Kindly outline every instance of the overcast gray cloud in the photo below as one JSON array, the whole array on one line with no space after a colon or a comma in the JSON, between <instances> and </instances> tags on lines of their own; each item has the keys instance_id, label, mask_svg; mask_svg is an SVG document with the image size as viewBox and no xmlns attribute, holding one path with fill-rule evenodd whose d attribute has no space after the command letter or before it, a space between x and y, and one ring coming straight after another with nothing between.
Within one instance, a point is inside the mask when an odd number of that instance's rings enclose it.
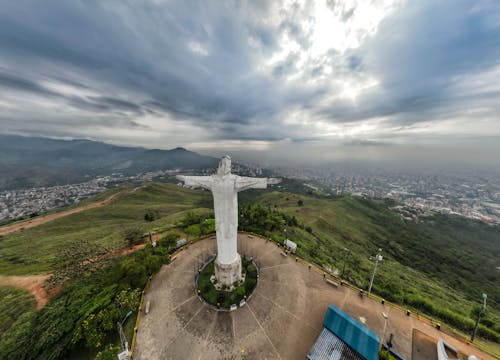
<instances>
[{"instance_id":1,"label":"overcast gray cloud","mask_svg":"<svg viewBox=\"0 0 500 360\"><path fill-rule=\"evenodd\" d=\"M1 132L62 137L83 137L125 144L167 148L179 145L206 151L288 149L284 144L322 143L321 152L328 152L332 143L384 143L413 145L417 142L448 143L454 139L500 136L500 4L496 1L400 1L396 0L336 1L85 1L21 1L3 3L0 12L0 118Z\"/></svg>"}]
</instances>

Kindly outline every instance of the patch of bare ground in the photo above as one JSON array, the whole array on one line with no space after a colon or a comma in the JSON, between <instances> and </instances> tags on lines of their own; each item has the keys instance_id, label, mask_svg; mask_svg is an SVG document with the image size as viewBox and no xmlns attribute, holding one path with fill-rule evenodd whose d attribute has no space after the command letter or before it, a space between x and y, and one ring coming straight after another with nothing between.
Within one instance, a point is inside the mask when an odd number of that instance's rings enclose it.
<instances>
[{"instance_id":1,"label":"patch of bare ground","mask_svg":"<svg viewBox=\"0 0 500 360\"><path fill-rule=\"evenodd\" d=\"M45 286L46 281L50 278L51 274L45 274L41 275L13 276L0 275L0 286L11 286L17 288L26 290L35 298L37 306L36 307L38 311L43 308L49 299L60 291L60 287L55 287L48 292L46 291Z\"/></svg>"}]
</instances>

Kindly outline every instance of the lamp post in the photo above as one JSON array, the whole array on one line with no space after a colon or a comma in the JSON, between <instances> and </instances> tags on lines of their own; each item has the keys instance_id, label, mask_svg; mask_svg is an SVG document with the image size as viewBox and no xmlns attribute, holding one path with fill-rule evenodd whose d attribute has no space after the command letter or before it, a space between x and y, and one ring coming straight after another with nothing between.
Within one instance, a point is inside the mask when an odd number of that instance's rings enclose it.
<instances>
[{"instance_id":1,"label":"lamp post","mask_svg":"<svg viewBox=\"0 0 500 360\"><path fill-rule=\"evenodd\" d=\"M384 312L381 313L381 314L384 319L384 325L382 337L381 342L381 346L383 345L385 336L386 328L387 327L388 315Z\"/></svg>"},{"instance_id":2,"label":"lamp post","mask_svg":"<svg viewBox=\"0 0 500 360\"><path fill-rule=\"evenodd\" d=\"M350 252L350 250L346 248L344 248L344 258L343 267L342 271L341 278L344 278L345 269L346 265L347 258Z\"/></svg>"},{"instance_id":3,"label":"lamp post","mask_svg":"<svg viewBox=\"0 0 500 360\"><path fill-rule=\"evenodd\" d=\"M372 294L371 293L372 286L378 263L378 262L383 260L383 258L381 254L382 250L380 247L378 250L378 252L374 258L375 261L374 268L372 273L369 287L368 291L368 295ZM370 256L370 260L374 259L371 257Z\"/></svg>"},{"instance_id":4,"label":"lamp post","mask_svg":"<svg viewBox=\"0 0 500 360\"><path fill-rule=\"evenodd\" d=\"M120 337L121 346L121 350L119 354L118 355L118 359L121 360L128 360L129 358L129 353L128 342L126 339L123 329L123 325L128 318L129 317L133 314L133 311L129 311L124 317L122 321L117 323L118 332Z\"/></svg>"},{"instance_id":5,"label":"lamp post","mask_svg":"<svg viewBox=\"0 0 500 360\"><path fill-rule=\"evenodd\" d=\"M483 304L481 309L478 314L478 316L476 320L472 335L471 336L471 342L473 342L476 334L481 316L483 316L486 309L486 305L487 295L488 294L484 293L482 295L483 300Z\"/></svg>"}]
</instances>

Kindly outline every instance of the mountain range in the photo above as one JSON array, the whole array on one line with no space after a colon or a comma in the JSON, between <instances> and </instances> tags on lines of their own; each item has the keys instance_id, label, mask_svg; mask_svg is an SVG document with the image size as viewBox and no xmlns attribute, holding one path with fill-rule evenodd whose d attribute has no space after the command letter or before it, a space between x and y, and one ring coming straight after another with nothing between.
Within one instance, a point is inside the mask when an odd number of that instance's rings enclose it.
<instances>
[{"instance_id":1,"label":"mountain range","mask_svg":"<svg viewBox=\"0 0 500 360\"><path fill-rule=\"evenodd\" d=\"M192 152L180 147L171 150L149 149L137 147L125 147L87 140L63 140L35 137L26 137L14 135L0 135L0 190L69 184L87 180L99 175L109 175L113 173L134 174L150 171L178 169L182 170L212 168L217 165L217 159Z\"/></svg>"}]
</instances>

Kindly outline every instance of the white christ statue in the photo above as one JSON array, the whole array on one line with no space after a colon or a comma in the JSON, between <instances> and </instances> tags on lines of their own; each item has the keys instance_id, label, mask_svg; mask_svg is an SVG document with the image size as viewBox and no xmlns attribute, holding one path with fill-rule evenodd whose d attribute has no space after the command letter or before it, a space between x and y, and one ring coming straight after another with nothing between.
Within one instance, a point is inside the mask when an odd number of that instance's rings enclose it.
<instances>
[{"instance_id":1,"label":"white christ statue","mask_svg":"<svg viewBox=\"0 0 500 360\"><path fill-rule=\"evenodd\" d=\"M215 261L215 277L218 283L232 289L235 282L239 282L242 278L241 269L241 258L237 251L238 207L237 192L249 189L266 189L268 184L276 184L280 182L280 179L272 178L255 178L238 176L231 173L231 159L228 155L224 155L220 161L218 169L216 174L209 176L191 176L177 175L177 179L184 182L185 186L195 187L199 187L210 190L213 194L216 227L217 249L217 257Z\"/></svg>"}]
</instances>

